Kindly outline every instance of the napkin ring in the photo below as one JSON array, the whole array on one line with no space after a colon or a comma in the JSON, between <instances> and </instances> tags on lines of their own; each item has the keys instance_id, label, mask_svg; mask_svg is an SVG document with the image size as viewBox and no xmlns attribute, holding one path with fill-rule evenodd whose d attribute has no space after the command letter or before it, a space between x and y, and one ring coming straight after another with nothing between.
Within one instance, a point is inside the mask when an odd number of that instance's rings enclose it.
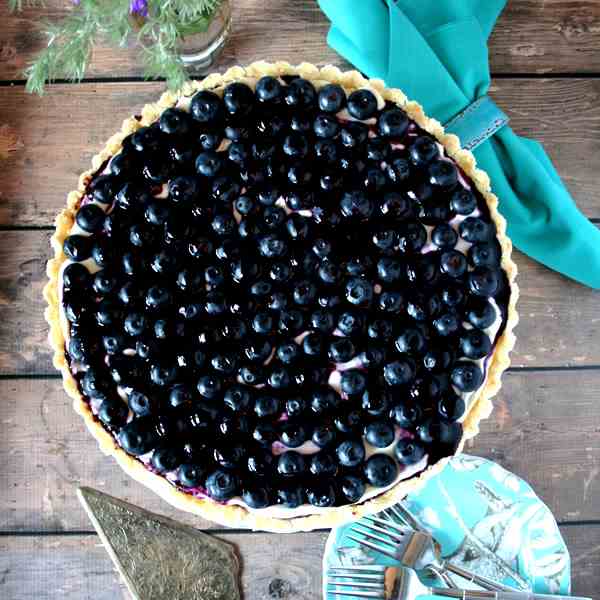
<instances>
[{"instance_id":1,"label":"napkin ring","mask_svg":"<svg viewBox=\"0 0 600 600\"><path fill-rule=\"evenodd\" d=\"M446 133L452 133L459 137L462 148L471 151L491 137L509 123L509 118L487 94L476 100L444 125Z\"/></svg>"}]
</instances>

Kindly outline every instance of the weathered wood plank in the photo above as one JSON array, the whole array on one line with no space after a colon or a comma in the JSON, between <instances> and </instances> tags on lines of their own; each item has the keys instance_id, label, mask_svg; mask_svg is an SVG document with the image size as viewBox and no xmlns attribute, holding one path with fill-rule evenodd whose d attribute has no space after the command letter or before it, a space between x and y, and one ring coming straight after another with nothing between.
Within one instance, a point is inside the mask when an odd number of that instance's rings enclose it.
<instances>
[{"instance_id":1,"label":"weathered wood plank","mask_svg":"<svg viewBox=\"0 0 600 600\"><path fill-rule=\"evenodd\" d=\"M96 535L79 535L75 536L19 537L0 537L0 596L7 600L43 600L53 598L85 600L113 600L130 598L111 561ZM321 560L327 534L291 534L285 537L267 534L226 534L218 536L236 545L243 562L241 582L244 598L255 600L279 599L292 600L314 600L321 597ZM285 547L285 559L282 551Z\"/></svg>"},{"instance_id":2,"label":"weathered wood plank","mask_svg":"<svg viewBox=\"0 0 600 600\"><path fill-rule=\"evenodd\" d=\"M3 442L0 448L0 472L3 476L0 491L0 531L80 531L88 528L86 515L77 502L74 492L77 485L91 485L160 513L166 513L198 526L209 526L196 517L177 512L149 491L126 476L112 460L104 457L76 414L57 380L6 380L0 382L0 434ZM524 372L507 374L492 417L482 425L482 433L466 451L489 457L527 479L562 521L600 519L600 505L595 500L600 492L600 438L599 434L600 405L597 401L597 390L600 385L600 370L579 372Z\"/></svg>"},{"instance_id":3,"label":"weathered wood plank","mask_svg":"<svg viewBox=\"0 0 600 600\"><path fill-rule=\"evenodd\" d=\"M516 253L515 259L520 269L519 283L521 290L519 309L522 318L517 330L518 342L512 357L513 366L538 367L580 365L600 365L600 320L597 315L598 293L577 284ZM45 231L0 231L0 374L54 374L46 341L47 327L43 317L44 303L41 293L46 281L45 265L49 252L48 240L50 233Z\"/></svg>"},{"instance_id":4,"label":"weathered wood plank","mask_svg":"<svg viewBox=\"0 0 600 600\"><path fill-rule=\"evenodd\" d=\"M560 0L521 0L509 3L498 23L490 42L490 56L492 71L498 73L545 73L600 72L599 36L600 24L600 6L593 0L581 0L577 2L564 2ZM258 0L245 0L232 3L234 8L234 32L219 63L218 68L245 63L261 58L295 61L299 58L316 63L342 62L340 58L326 44L327 20L313 0L282 0L266 2ZM1 44L0 79L14 80L21 79L24 68L45 43L40 24L45 20L57 20L65 14L70 0L49 0L44 9L27 10L17 15L10 14L4 2L0 8L0 18L3 25ZM134 48L125 52L115 50L100 44L96 49L87 73L88 77L138 76L142 74L141 63Z\"/></svg>"},{"instance_id":5,"label":"weathered wood plank","mask_svg":"<svg viewBox=\"0 0 600 600\"><path fill-rule=\"evenodd\" d=\"M0 595L8 600L43 600L59 597L64 600L114 600L128 596L98 538L94 535L75 535L77 536L17 537L8 536L0 538ZM315 600L321 597L321 560L327 533L317 532L310 534L294 534L283 537L271 534L219 534L223 539L236 544L243 559L242 587L246 598L257 600L277 599L284 600ZM600 526L568 526L561 526L561 532L571 553L573 594L593 596L600 587L600 571L597 558L600 545Z\"/></svg>"},{"instance_id":6,"label":"weathered wood plank","mask_svg":"<svg viewBox=\"0 0 600 600\"><path fill-rule=\"evenodd\" d=\"M156 100L162 89L161 83L107 83L55 86L42 99L26 95L22 86L0 88L0 126L7 125L18 137L17 147L0 172L0 225L49 225L63 205L67 193L76 186L78 174L89 167L91 157L102 147L106 139L119 128L123 118L138 112L145 103ZM492 94L510 115L516 131L539 139L545 146L581 209L590 217L600 217L600 205L597 192L597 174L600 169L600 80L564 79L552 80L500 79L493 82ZM563 118L567 111L570 119Z\"/></svg>"}]
</instances>

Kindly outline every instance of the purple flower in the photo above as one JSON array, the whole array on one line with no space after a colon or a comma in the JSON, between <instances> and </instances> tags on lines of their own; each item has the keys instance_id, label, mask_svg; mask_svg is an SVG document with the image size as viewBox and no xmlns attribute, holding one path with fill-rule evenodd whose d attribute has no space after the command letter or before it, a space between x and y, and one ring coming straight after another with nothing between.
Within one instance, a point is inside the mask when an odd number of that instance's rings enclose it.
<instances>
[{"instance_id":1,"label":"purple flower","mask_svg":"<svg viewBox=\"0 0 600 600\"><path fill-rule=\"evenodd\" d=\"M144 17L148 15L148 7L147 0L130 0L130 14L137 14Z\"/></svg>"}]
</instances>

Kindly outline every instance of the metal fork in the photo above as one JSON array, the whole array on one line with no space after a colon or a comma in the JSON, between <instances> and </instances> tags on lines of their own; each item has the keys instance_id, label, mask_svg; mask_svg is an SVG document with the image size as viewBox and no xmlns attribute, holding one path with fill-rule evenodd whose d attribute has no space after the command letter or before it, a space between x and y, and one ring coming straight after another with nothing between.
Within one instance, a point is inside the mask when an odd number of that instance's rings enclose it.
<instances>
[{"instance_id":1,"label":"metal fork","mask_svg":"<svg viewBox=\"0 0 600 600\"><path fill-rule=\"evenodd\" d=\"M569 600L592 600L588 598L581 598L541 594L536 594L532 592L512 591L483 591L428 587L421 583L416 573L408 569L378 565L357 565L345 567L332 567L327 570L328 584L327 592L335 596L346 597L369 598L373 600L414 600L421 595L434 595L450 598L458 598L462 600Z\"/></svg>"},{"instance_id":2,"label":"metal fork","mask_svg":"<svg viewBox=\"0 0 600 600\"><path fill-rule=\"evenodd\" d=\"M393 523L397 520L408 525L413 529L431 536L434 543L434 546L438 560L442 560L439 546L428 530L424 528L404 504L401 502L383 511L383 514ZM492 585L498 587L488 587L481 585L486 589L494 589L508 591L515 589L519 589L528 591L532 588L529 583L516 573L511 570L510 575L517 585L514 587L507 586L498 582L483 578ZM465 579L472 581L470 575L470 571L458 567L447 561L443 561L445 568L451 567L455 568L454 572ZM454 584L449 587L456 587Z\"/></svg>"},{"instance_id":3,"label":"metal fork","mask_svg":"<svg viewBox=\"0 0 600 600\"><path fill-rule=\"evenodd\" d=\"M442 559L431 535L427 532L413 530L409 527L400 525L387 519L371 516L366 517L371 523L362 522L353 526L352 530L366 537L364 538L348 535L348 537L362 545L398 560L405 567L418 570L428 569L437 574L441 574L450 571L478 585L487 590L506 591L515 591L513 588L473 573Z\"/></svg>"}]
</instances>

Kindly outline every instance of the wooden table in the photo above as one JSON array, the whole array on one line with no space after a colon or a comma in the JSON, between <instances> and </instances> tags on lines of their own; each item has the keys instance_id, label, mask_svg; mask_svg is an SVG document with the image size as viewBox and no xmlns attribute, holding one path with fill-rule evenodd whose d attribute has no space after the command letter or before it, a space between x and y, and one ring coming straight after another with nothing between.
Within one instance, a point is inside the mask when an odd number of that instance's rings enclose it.
<instances>
[{"instance_id":1,"label":"wooden table","mask_svg":"<svg viewBox=\"0 0 600 600\"><path fill-rule=\"evenodd\" d=\"M244 561L243 585L248 599L319 599L321 557L327 532L283 536L222 529L175 511L123 474L113 461L104 457L73 411L49 359L41 293L53 219L90 158L124 118L158 96L164 84L144 81L134 53L98 48L83 84L54 84L42 99L25 95L21 71L43 43L38 18L58 19L69 2L48 0L44 10L8 15L5 1L0 8L0 139L11 143L9 159L0 163L0 597L8 599L112 599L125 596L110 562L73 492L78 484L91 485L159 512L177 517L238 544ZM494 413L468 451L492 458L529 481L554 512L571 552L575 593L595 595L600 588L600 296L540 266L517 252L521 288L519 340ZM511 0L491 39L492 95L510 115L516 132L541 139L584 213L600 224L600 3L596 0ZM219 69L261 58L345 64L325 43L326 21L312 0L235 0L236 31L219 63Z\"/></svg>"}]
</instances>

